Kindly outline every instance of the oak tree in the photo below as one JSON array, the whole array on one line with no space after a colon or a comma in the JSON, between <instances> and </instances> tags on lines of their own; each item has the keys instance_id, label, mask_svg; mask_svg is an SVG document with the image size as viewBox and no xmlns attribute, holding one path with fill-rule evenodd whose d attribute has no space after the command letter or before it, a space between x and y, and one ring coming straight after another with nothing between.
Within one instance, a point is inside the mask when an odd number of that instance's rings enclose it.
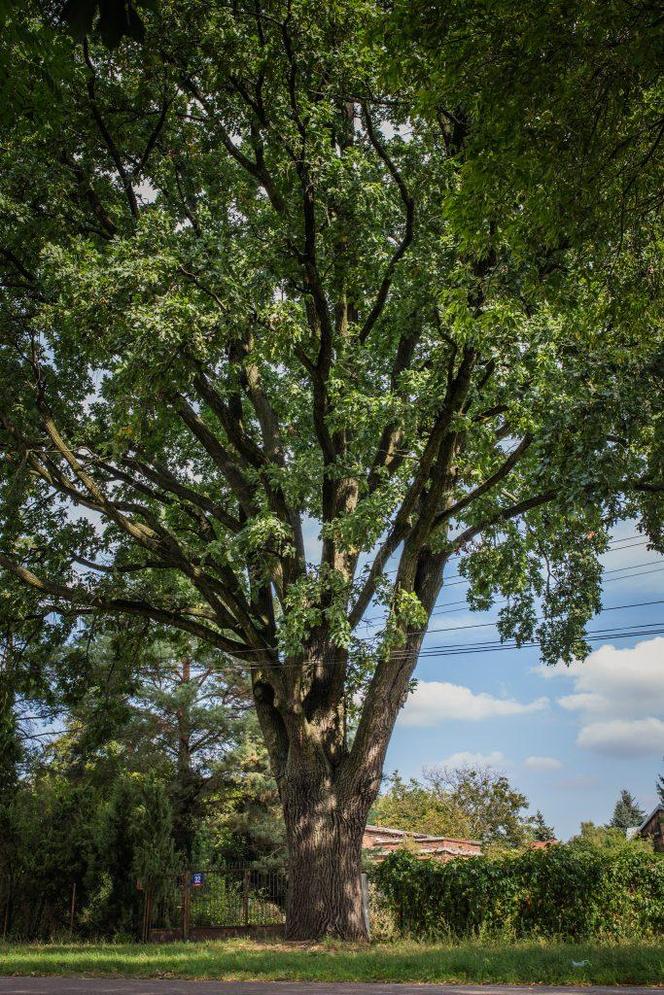
<instances>
[{"instance_id":1,"label":"oak tree","mask_svg":"<svg viewBox=\"0 0 664 995\"><path fill-rule=\"evenodd\" d=\"M28 616L72 627L80 617L131 616L182 631L222 651L251 676L254 703L283 805L290 869L288 936L361 938L360 855L363 826L378 791L391 731L407 695L427 625L454 557L470 583L470 605L483 608L501 595L500 633L539 643L544 661L585 654L584 625L600 607L600 554L617 519L645 515L653 541L661 543L661 264L657 218L600 254L568 239L509 240L510 229L464 207L473 122L453 101L430 114L417 83L397 73L383 41L384 5L365 0L313 4L310 0L164 0L157 12L146 11L144 44L125 39L113 52L87 38L80 46L42 22L39 5L24 4L16 14L45 46L70 46L56 81L44 82L19 43L7 60L11 92L28 93L11 122L2 121L0 197L0 561L8 599ZM492 187L490 162L471 177ZM518 196L503 206L515 218L521 210Z\"/></svg>"}]
</instances>

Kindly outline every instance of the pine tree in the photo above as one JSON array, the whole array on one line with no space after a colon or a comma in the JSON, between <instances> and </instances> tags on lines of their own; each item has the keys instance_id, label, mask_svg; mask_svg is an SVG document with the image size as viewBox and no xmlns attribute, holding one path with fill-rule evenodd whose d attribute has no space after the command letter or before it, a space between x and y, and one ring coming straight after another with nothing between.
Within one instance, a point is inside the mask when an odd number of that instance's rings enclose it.
<instances>
[{"instance_id":1,"label":"pine tree","mask_svg":"<svg viewBox=\"0 0 664 995\"><path fill-rule=\"evenodd\" d=\"M645 817L645 813L640 807L637 801L631 793L626 789L622 789L615 806L612 818L609 824L610 827L620 829L624 831L632 827L640 825Z\"/></svg>"},{"instance_id":2,"label":"pine tree","mask_svg":"<svg viewBox=\"0 0 664 995\"><path fill-rule=\"evenodd\" d=\"M555 830L545 822L542 812L538 809L535 815L530 817L528 821L533 840L541 842L548 842L556 840Z\"/></svg>"},{"instance_id":3,"label":"pine tree","mask_svg":"<svg viewBox=\"0 0 664 995\"><path fill-rule=\"evenodd\" d=\"M660 774L657 779L656 784L656 789L659 801L662 804L664 804L664 774Z\"/></svg>"}]
</instances>

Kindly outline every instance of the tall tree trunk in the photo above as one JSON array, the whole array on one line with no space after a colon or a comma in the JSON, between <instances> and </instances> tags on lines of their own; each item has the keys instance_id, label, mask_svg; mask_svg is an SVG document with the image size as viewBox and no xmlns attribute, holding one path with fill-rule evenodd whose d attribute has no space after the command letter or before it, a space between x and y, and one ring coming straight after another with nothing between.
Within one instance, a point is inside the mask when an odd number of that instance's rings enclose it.
<instances>
[{"instance_id":1,"label":"tall tree trunk","mask_svg":"<svg viewBox=\"0 0 664 995\"><path fill-rule=\"evenodd\" d=\"M362 909L361 876L362 839L368 813L373 797L354 797L349 804L340 801L340 788L328 771L322 770L319 764L302 763L285 780L282 795L288 849L289 879L286 934L289 939L299 940L333 936L349 940L363 940L368 938Z\"/></svg>"},{"instance_id":2,"label":"tall tree trunk","mask_svg":"<svg viewBox=\"0 0 664 995\"><path fill-rule=\"evenodd\" d=\"M368 939L362 906L361 873L362 839L367 817L379 790L386 749L399 709L405 698L422 636L417 635L406 649L397 646L393 660L378 668L367 690L364 713L352 745L347 742L344 678L345 661L336 647L317 644L308 652L305 667L287 666L268 680L254 674L254 697L282 803L286 832L289 874L286 935L289 939L314 940L328 935L350 940Z\"/></svg>"}]
</instances>

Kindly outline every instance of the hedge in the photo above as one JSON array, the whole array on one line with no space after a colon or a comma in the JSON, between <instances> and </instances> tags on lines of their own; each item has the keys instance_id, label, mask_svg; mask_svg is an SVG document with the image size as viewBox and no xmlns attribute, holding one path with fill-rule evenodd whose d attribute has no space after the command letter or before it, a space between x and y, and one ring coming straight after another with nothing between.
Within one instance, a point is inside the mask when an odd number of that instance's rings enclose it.
<instances>
[{"instance_id":1,"label":"hedge","mask_svg":"<svg viewBox=\"0 0 664 995\"><path fill-rule=\"evenodd\" d=\"M454 859L446 863L418 859L406 850L393 853L371 873L374 881L390 908L402 932L418 936L443 934L460 939L478 934L523 937L597 938L648 937L664 932L664 856L628 848L616 853L592 846L570 843L494 857L484 856Z\"/></svg>"}]
</instances>

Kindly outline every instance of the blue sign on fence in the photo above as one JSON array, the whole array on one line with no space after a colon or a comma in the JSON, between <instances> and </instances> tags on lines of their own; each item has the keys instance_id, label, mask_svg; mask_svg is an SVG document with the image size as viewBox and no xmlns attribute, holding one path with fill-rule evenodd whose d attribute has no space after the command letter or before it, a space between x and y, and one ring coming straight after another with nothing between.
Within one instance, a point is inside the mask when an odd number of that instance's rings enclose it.
<instances>
[{"instance_id":1,"label":"blue sign on fence","mask_svg":"<svg viewBox=\"0 0 664 995\"><path fill-rule=\"evenodd\" d=\"M192 887L202 887L204 884L204 873L200 872L193 872L191 876L191 883Z\"/></svg>"}]
</instances>

